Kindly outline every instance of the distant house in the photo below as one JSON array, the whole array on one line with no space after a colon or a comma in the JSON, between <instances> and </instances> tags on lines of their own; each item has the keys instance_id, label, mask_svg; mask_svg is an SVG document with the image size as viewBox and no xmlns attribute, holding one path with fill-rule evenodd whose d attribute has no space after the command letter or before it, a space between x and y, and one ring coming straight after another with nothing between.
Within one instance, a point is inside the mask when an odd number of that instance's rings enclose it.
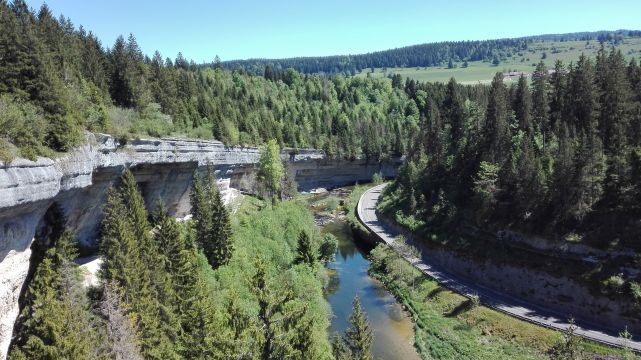
<instances>
[{"instance_id":1,"label":"distant house","mask_svg":"<svg viewBox=\"0 0 641 360\"><path fill-rule=\"evenodd\" d=\"M536 80L536 79L540 78L541 74L538 72L534 72L532 75L532 80ZM556 73L556 70L554 69L548 69L547 72L547 76L549 77ZM565 74L565 71L562 71L561 74Z\"/></svg>"},{"instance_id":2,"label":"distant house","mask_svg":"<svg viewBox=\"0 0 641 360\"><path fill-rule=\"evenodd\" d=\"M508 78L512 79L517 78L517 79L521 77L521 76L526 77L530 76L529 75L529 73L520 71L511 71L509 72L504 72L503 75L504 78Z\"/></svg>"}]
</instances>

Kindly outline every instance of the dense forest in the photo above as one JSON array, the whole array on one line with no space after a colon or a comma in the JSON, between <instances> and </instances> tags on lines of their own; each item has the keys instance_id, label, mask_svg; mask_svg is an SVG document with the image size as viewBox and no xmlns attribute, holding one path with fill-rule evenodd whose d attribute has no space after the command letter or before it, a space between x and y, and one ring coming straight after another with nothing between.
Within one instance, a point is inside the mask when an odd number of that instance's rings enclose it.
<instances>
[{"instance_id":1,"label":"dense forest","mask_svg":"<svg viewBox=\"0 0 641 360\"><path fill-rule=\"evenodd\" d=\"M524 77L508 88L505 84L501 73L497 73L490 86L482 89L461 86L452 80L446 85L430 89L421 110L420 134L409 151L409 160L401 169L397 180L388 190L382 207L400 222L416 231L442 231L460 233L473 229L495 231L506 228L546 237L556 241L579 242L601 248L640 249L641 227L641 96L641 69L636 59L626 62L620 51L602 47L595 60L582 56L576 63L564 64L558 62L551 73L540 62L530 84ZM637 282L627 283L624 274L614 275L611 284L613 293L631 293L641 304L641 292ZM629 266L637 267L639 262L632 257ZM407 95L420 101L411 89Z\"/></svg>"},{"instance_id":2,"label":"dense forest","mask_svg":"<svg viewBox=\"0 0 641 360\"><path fill-rule=\"evenodd\" d=\"M8 161L17 156L33 158L38 155L67 150L83 141L83 131L107 132L124 138L145 135L158 137L171 134L203 138L214 138L231 145L257 145L268 139L276 139L280 145L296 148L312 147L325 150L329 155L350 158L363 154L374 159L403 152L406 137L418 126L418 112L413 102L387 82L336 77L305 76L293 70L288 70L267 78L221 69L204 69L187 60L180 53L175 59L163 58L157 51L151 58L142 54L134 36L119 37L109 49L105 49L96 37L82 27L77 28L66 18L56 19L46 5L34 14L23 0L11 2L0 1L0 85L0 160Z\"/></svg>"},{"instance_id":3,"label":"dense forest","mask_svg":"<svg viewBox=\"0 0 641 360\"><path fill-rule=\"evenodd\" d=\"M318 74L316 73L353 75L364 69L377 68L414 67L423 67L440 66L459 61L492 61L496 59L504 58L527 49L532 42L551 41L582 41L597 40L601 42L611 42L616 43L626 37L641 37L641 31L620 30L616 31L583 32L579 33L540 35L520 38L491 40L430 43L410 46L364 54L337 56L306 57L279 59L255 59L226 61L222 63L228 69L241 69L253 74L261 74L265 71L270 72L281 72L290 67L305 74Z\"/></svg>"},{"instance_id":4,"label":"dense forest","mask_svg":"<svg viewBox=\"0 0 641 360\"><path fill-rule=\"evenodd\" d=\"M336 252L336 239L331 236L321 237L303 201L289 200L270 206L250 197L232 220L218 190L213 174L210 169L203 178L197 173L191 190L192 220L180 223L170 216L162 203L156 204L154 213L149 214L132 172L126 171L117 187L108 191L100 243L101 260L98 285L83 284L83 276L73 261L77 255L73 234L64 229L64 218L59 210L51 215L52 223L36 238L29 285L21 301L22 309L14 331L9 359L332 359L334 353L342 359L370 358L371 334L359 301L355 300L350 330L343 336L337 335L329 344L328 331L330 312L322 291L328 279L324 265Z\"/></svg>"}]
</instances>

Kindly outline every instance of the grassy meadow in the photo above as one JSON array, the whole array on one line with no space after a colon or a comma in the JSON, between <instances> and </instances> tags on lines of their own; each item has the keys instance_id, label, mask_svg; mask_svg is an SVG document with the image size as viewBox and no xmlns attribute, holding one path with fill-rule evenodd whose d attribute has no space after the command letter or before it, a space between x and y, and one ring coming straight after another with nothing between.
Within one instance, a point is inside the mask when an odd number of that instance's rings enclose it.
<instances>
[{"instance_id":1,"label":"grassy meadow","mask_svg":"<svg viewBox=\"0 0 641 360\"><path fill-rule=\"evenodd\" d=\"M392 74L399 74L403 77L426 82L447 82L452 76L459 82L464 84L489 83L496 72L521 71L531 74L539 61L543 60L548 68L553 68L556 61L561 60L566 65L577 60L582 53L591 58L595 58L600 45L597 40L588 41L544 42L535 42L530 44L527 50L520 51L500 60L498 67L487 61L470 61L467 68L463 67L463 61L454 62L454 68L448 70L447 63L437 67L387 68L376 68L373 74L370 69L364 69L355 76L360 77L365 77L369 74L372 78L385 78ZM641 58L641 38L627 38L615 47L621 50L626 59ZM506 82L516 82L519 78L506 78Z\"/></svg>"}]
</instances>

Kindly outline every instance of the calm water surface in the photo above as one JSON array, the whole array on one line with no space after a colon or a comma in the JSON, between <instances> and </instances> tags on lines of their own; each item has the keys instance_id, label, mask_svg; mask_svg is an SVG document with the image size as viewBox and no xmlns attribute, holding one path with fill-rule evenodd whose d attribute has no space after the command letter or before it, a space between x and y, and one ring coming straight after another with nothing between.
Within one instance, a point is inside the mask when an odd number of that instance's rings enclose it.
<instances>
[{"instance_id":1,"label":"calm water surface","mask_svg":"<svg viewBox=\"0 0 641 360\"><path fill-rule=\"evenodd\" d=\"M379 283L368 276L367 271L370 263L365 256L368 250L356 246L348 225L342 221L337 221L324 226L323 231L334 234L340 240L335 261L329 264L328 268L336 270L330 277L330 284L327 290L326 297L331 306L334 315L330 330L332 334L336 332L344 332L349 326L349 316L351 312L353 298L358 294L371 326L374 332L373 347L373 354L376 359L394 360L399 359L409 360L420 359L413 346L413 326L410 319L393 296Z\"/></svg>"}]
</instances>

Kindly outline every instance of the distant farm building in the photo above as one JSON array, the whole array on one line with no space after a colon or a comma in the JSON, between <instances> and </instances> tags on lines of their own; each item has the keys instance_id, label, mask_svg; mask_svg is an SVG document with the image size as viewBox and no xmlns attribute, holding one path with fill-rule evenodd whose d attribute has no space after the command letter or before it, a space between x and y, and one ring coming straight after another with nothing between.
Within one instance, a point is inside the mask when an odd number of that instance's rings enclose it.
<instances>
[{"instance_id":1,"label":"distant farm building","mask_svg":"<svg viewBox=\"0 0 641 360\"><path fill-rule=\"evenodd\" d=\"M518 71L511 71L509 72L504 72L503 75L504 78L515 79L517 79L521 77L521 76L526 77L528 77L530 74L526 72Z\"/></svg>"}]
</instances>

